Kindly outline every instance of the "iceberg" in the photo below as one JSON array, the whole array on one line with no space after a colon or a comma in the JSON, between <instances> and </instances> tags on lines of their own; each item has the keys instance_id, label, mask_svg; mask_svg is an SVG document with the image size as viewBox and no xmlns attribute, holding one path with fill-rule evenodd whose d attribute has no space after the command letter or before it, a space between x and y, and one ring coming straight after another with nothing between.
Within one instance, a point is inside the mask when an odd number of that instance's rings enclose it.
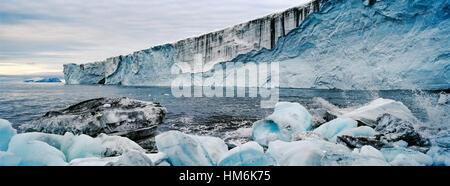
<instances>
[{"instance_id":1,"label":"iceberg","mask_svg":"<svg viewBox=\"0 0 450 186\"><path fill-rule=\"evenodd\" d=\"M36 133L27 133L23 134L17 134L12 138L7 152L11 153L20 158L19 166L62 166L67 165L66 159L67 160L66 156L59 148L61 148L61 144L62 136L48 134Z\"/></svg>"},{"instance_id":2,"label":"iceberg","mask_svg":"<svg viewBox=\"0 0 450 186\"><path fill-rule=\"evenodd\" d=\"M264 153L264 148L257 143L252 141L236 147L225 153L222 157L217 166L273 166L278 165L276 161L273 157L269 155Z\"/></svg>"},{"instance_id":3,"label":"iceberg","mask_svg":"<svg viewBox=\"0 0 450 186\"><path fill-rule=\"evenodd\" d=\"M300 132L310 130L312 126L312 117L307 110L303 106L298 103L282 102L278 102L275 106L274 112L263 120L258 121L253 124L252 139L263 146L267 146L269 142L279 139L285 141L292 141L292 135L296 132Z\"/></svg>"},{"instance_id":4,"label":"iceberg","mask_svg":"<svg viewBox=\"0 0 450 186\"><path fill-rule=\"evenodd\" d=\"M352 128L356 128L358 124L354 119L340 117L328 122L321 125L317 128L313 130L313 132L321 135L326 138L330 140L335 138L335 136L344 130Z\"/></svg>"},{"instance_id":5,"label":"iceberg","mask_svg":"<svg viewBox=\"0 0 450 186\"><path fill-rule=\"evenodd\" d=\"M8 149L8 145L12 137L13 136L17 133L15 129L14 129L9 121L2 119L0 119L0 151L5 151Z\"/></svg>"},{"instance_id":6,"label":"iceberg","mask_svg":"<svg viewBox=\"0 0 450 186\"><path fill-rule=\"evenodd\" d=\"M224 141L220 139L215 137L203 136L197 136L185 134L178 131L170 131L162 133L156 136L156 145L159 151L167 154L169 163L175 166L209 166L216 165L220 159L222 155L228 151L228 148Z\"/></svg>"}]
</instances>

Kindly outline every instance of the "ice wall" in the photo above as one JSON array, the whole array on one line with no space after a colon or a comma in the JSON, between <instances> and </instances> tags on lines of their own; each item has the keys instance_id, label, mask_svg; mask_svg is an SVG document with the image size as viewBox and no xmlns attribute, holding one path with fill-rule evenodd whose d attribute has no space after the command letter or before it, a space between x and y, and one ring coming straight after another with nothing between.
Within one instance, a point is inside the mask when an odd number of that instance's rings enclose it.
<instances>
[{"instance_id":1,"label":"ice wall","mask_svg":"<svg viewBox=\"0 0 450 186\"><path fill-rule=\"evenodd\" d=\"M299 25L310 13L319 11L320 5L324 0L312 0L311 2L286 10L228 28L196 37L189 38L170 44L163 45L140 51L134 53L129 55L109 58L104 61L77 65L78 64L65 64L64 69L65 79L67 84L105 84L128 85L170 85L171 75L170 68L173 64L180 63L186 63L191 65L191 68L184 68L182 72L192 72L194 66L198 63L211 67L215 64L222 62L229 61L241 54L245 54L249 52L265 48L268 49L273 49L279 38L284 36Z\"/></svg>"},{"instance_id":2,"label":"ice wall","mask_svg":"<svg viewBox=\"0 0 450 186\"><path fill-rule=\"evenodd\" d=\"M190 77L191 73L199 73L193 67L202 64L207 67L211 67L233 63L240 63L233 68L240 69L243 63L253 62L258 64L269 63L279 63L279 87L306 88L326 88L376 90L405 89L420 89L435 90L450 89L450 33L449 0L313 0L307 4L289 9L283 12L271 15L244 23L219 31L138 52L125 56L114 57L101 62L91 63L82 65L70 64L63 66L67 84L104 84L127 85L154 85L169 86L175 77ZM172 75L170 69L176 63L184 73L178 76ZM211 76L211 72L204 68L204 77Z\"/></svg>"}]
</instances>

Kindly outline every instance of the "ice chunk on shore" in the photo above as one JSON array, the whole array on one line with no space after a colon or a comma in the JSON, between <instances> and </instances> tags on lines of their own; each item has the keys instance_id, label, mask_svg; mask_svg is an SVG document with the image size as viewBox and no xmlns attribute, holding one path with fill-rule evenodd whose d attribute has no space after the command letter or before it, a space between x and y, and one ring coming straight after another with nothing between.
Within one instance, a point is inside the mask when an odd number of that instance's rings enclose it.
<instances>
[{"instance_id":1,"label":"ice chunk on shore","mask_svg":"<svg viewBox=\"0 0 450 186\"><path fill-rule=\"evenodd\" d=\"M269 142L279 139L285 141L291 141L293 133L300 132L310 130L312 125L312 117L307 110L303 106L298 103L282 102L276 103L276 105L273 113L263 120L258 121L253 124L252 139L262 145L267 146Z\"/></svg>"},{"instance_id":2,"label":"ice chunk on shore","mask_svg":"<svg viewBox=\"0 0 450 186\"><path fill-rule=\"evenodd\" d=\"M346 129L355 128L357 127L357 123L355 120L348 118L341 117L333 120L324 124L317 128L312 132L314 132L321 135L326 138L331 140L333 138L335 142L335 136Z\"/></svg>"},{"instance_id":3,"label":"ice chunk on shore","mask_svg":"<svg viewBox=\"0 0 450 186\"><path fill-rule=\"evenodd\" d=\"M0 151L5 151L8 149L8 145L12 137L13 136L17 133L15 129L14 129L9 121L2 119L0 119Z\"/></svg>"},{"instance_id":4,"label":"ice chunk on shore","mask_svg":"<svg viewBox=\"0 0 450 186\"><path fill-rule=\"evenodd\" d=\"M74 159L78 158L95 157L101 157L103 153L105 150L99 142L99 141L89 136L83 134L81 135L74 135L71 133L66 133L61 140L60 142L59 140L60 145L60 149L66 156L68 162L69 162Z\"/></svg>"},{"instance_id":5,"label":"ice chunk on shore","mask_svg":"<svg viewBox=\"0 0 450 186\"><path fill-rule=\"evenodd\" d=\"M269 143L268 149L266 153L271 154L277 161L279 165L284 166L319 166L324 164L326 160L324 158L327 153L340 154L350 154L351 152L349 149L342 145L332 143L321 140L306 140L290 142L286 142L278 140Z\"/></svg>"},{"instance_id":6,"label":"ice chunk on shore","mask_svg":"<svg viewBox=\"0 0 450 186\"><path fill-rule=\"evenodd\" d=\"M144 153L146 149L144 149L135 142L127 138L119 136L111 136L101 133L103 134L101 134L95 138L101 145L104 151L103 152L103 156L107 157L120 155L128 151L136 151Z\"/></svg>"},{"instance_id":7,"label":"ice chunk on shore","mask_svg":"<svg viewBox=\"0 0 450 186\"><path fill-rule=\"evenodd\" d=\"M8 152L13 154L21 159L19 165L24 166L61 166L66 165L66 156L56 147L60 147L60 141L62 136L52 135L47 134L43 135L40 133L27 133L23 134L18 134L13 137L9 145Z\"/></svg>"},{"instance_id":8,"label":"ice chunk on shore","mask_svg":"<svg viewBox=\"0 0 450 186\"><path fill-rule=\"evenodd\" d=\"M232 149L223 155L222 159L218 163L219 166L273 166L277 165L276 160L270 155L264 153L264 149L257 143L252 141L239 146Z\"/></svg>"},{"instance_id":9,"label":"ice chunk on shore","mask_svg":"<svg viewBox=\"0 0 450 186\"><path fill-rule=\"evenodd\" d=\"M148 157L143 153L136 151L129 151L121 155L118 160L119 161L114 162L110 162L105 165L107 166L152 166L154 165L150 158Z\"/></svg>"},{"instance_id":10,"label":"ice chunk on shore","mask_svg":"<svg viewBox=\"0 0 450 186\"><path fill-rule=\"evenodd\" d=\"M184 134L178 131L169 131L156 136L156 144L159 151L167 154L170 163L175 166L207 166L216 165L222 155L228 151L228 148L224 141L220 139L215 137L203 136L196 136L192 135Z\"/></svg>"},{"instance_id":11,"label":"ice chunk on shore","mask_svg":"<svg viewBox=\"0 0 450 186\"><path fill-rule=\"evenodd\" d=\"M404 120L413 121L417 120L413 115L411 111L402 103L394 100L388 99L378 98L363 106L354 110L343 114L343 116L351 118L362 122L370 126L376 126L377 122L377 119L385 114L390 114L396 117Z\"/></svg>"},{"instance_id":12,"label":"ice chunk on shore","mask_svg":"<svg viewBox=\"0 0 450 186\"><path fill-rule=\"evenodd\" d=\"M433 164L433 161L431 157L427 155L420 152L405 148L398 147L396 148L383 148L380 150L381 152L384 156L387 162L388 161L391 165L398 166L429 166Z\"/></svg>"},{"instance_id":13,"label":"ice chunk on shore","mask_svg":"<svg viewBox=\"0 0 450 186\"><path fill-rule=\"evenodd\" d=\"M361 147L361 149L355 149L360 155L370 157L376 158L381 160L385 161L385 159L383 155L380 151L373 147L369 145L364 145L366 146Z\"/></svg>"},{"instance_id":14,"label":"ice chunk on shore","mask_svg":"<svg viewBox=\"0 0 450 186\"><path fill-rule=\"evenodd\" d=\"M389 165L385 160L380 158L378 153L372 154L371 150L363 149L362 153L359 151L355 153L343 145L329 142L322 140L306 140L290 142L285 142L279 140L269 143L269 147L266 153L273 155L277 161L279 165L284 166L384 166Z\"/></svg>"},{"instance_id":15,"label":"ice chunk on shore","mask_svg":"<svg viewBox=\"0 0 450 186\"><path fill-rule=\"evenodd\" d=\"M430 148L430 149L427 153L427 155L431 156L433 160L433 165L440 166L450 166L450 150L447 148L441 148L437 146L434 146Z\"/></svg>"}]
</instances>

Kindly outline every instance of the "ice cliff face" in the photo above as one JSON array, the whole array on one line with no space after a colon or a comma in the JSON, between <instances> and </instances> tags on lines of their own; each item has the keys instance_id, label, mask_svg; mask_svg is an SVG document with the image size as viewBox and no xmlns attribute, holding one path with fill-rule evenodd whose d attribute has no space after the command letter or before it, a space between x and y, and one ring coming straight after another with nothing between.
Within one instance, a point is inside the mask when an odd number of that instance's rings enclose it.
<instances>
[{"instance_id":1,"label":"ice cliff face","mask_svg":"<svg viewBox=\"0 0 450 186\"><path fill-rule=\"evenodd\" d=\"M170 67L175 64L186 63L195 66L199 62L210 68L222 62L239 63L280 63L280 87L313 88L365 89L449 89L450 39L449 0L428 1L421 0L315 0L303 6L292 8L281 13L271 15L216 32L137 52L130 55L111 58L105 61L82 65L70 64L63 66L67 84L109 84L132 85L168 85L177 76L171 74ZM185 75L194 72L188 68L183 68Z\"/></svg>"},{"instance_id":2,"label":"ice cliff face","mask_svg":"<svg viewBox=\"0 0 450 186\"><path fill-rule=\"evenodd\" d=\"M129 55L109 58L104 61L79 65L75 64L68 64L64 65L64 73L67 84L107 84L130 85L169 85L174 76L171 74L170 69L174 63L188 63L192 67L200 63L211 66L220 62L230 61L239 55L264 48L271 49L274 47L279 38L284 36L289 32L300 25L303 20L310 14L320 9L320 3L324 0L314 0L309 3L289 9L283 12L269 15L265 17L241 24L219 31L179 41L175 43L158 46L145 50L139 51ZM183 72L190 73L193 69L185 68Z\"/></svg>"}]
</instances>

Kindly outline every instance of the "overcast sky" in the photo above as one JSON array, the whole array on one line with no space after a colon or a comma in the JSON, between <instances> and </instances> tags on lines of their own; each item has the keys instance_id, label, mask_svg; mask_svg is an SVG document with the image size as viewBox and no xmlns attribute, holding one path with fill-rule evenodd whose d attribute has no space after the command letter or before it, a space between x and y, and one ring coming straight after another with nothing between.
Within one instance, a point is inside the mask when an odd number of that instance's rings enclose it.
<instances>
[{"instance_id":1,"label":"overcast sky","mask_svg":"<svg viewBox=\"0 0 450 186\"><path fill-rule=\"evenodd\" d=\"M301 4L309 0L0 0L0 75L37 73L44 72L62 72L62 64L69 63L84 63L103 60L110 57L129 54L135 51L146 49L159 44L163 44L221 29Z\"/></svg>"}]
</instances>

